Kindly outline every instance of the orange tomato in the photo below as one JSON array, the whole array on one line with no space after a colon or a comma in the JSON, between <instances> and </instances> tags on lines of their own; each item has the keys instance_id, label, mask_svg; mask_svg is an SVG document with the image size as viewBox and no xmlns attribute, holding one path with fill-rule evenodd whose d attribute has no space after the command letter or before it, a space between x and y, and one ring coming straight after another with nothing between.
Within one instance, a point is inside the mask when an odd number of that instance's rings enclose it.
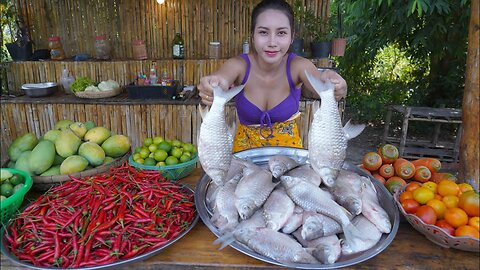
<instances>
[{"instance_id":1,"label":"orange tomato","mask_svg":"<svg viewBox=\"0 0 480 270\"><path fill-rule=\"evenodd\" d=\"M480 195L474 191L473 190L471 191L467 191L460 195L458 205L461 209L465 210L466 213L470 216L480 216Z\"/></svg>"},{"instance_id":2,"label":"orange tomato","mask_svg":"<svg viewBox=\"0 0 480 270\"><path fill-rule=\"evenodd\" d=\"M402 202L401 203L402 207L405 211L405 212L413 214L417 212L417 211L420 206L420 204L416 201L413 199L407 199Z\"/></svg>"},{"instance_id":3,"label":"orange tomato","mask_svg":"<svg viewBox=\"0 0 480 270\"><path fill-rule=\"evenodd\" d=\"M467 213L463 210L457 207L453 208L450 208L445 211L444 217L447 222L455 228L459 228L460 226L467 225L468 223L468 217Z\"/></svg>"},{"instance_id":4,"label":"orange tomato","mask_svg":"<svg viewBox=\"0 0 480 270\"><path fill-rule=\"evenodd\" d=\"M433 199L434 198L434 194L430 189L423 187L419 187L413 191L413 196L415 200L421 204L426 204L428 201Z\"/></svg>"},{"instance_id":5,"label":"orange tomato","mask_svg":"<svg viewBox=\"0 0 480 270\"><path fill-rule=\"evenodd\" d=\"M415 213L415 215L419 217L421 220L427 224L435 224L437 219L434 209L430 206L426 205L421 205L417 210Z\"/></svg>"},{"instance_id":6,"label":"orange tomato","mask_svg":"<svg viewBox=\"0 0 480 270\"><path fill-rule=\"evenodd\" d=\"M444 199L443 198L441 195L437 194L435 194L434 199L440 200Z\"/></svg>"},{"instance_id":7,"label":"orange tomato","mask_svg":"<svg viewBox=\"0 0 480 270\"><path fill-rule=\"evenodd\" d=\"M437 184L435 182L429 181L424 183L423 182L422 186L427 188L431 190L433 193L437 193Z\"/></svg>"},{"instance_id":8,"label":"orange tomato","mask_svg":"<svg viewBox=\"0 0 480 270\"><path fill-rule=\"evenodd\" d=\"M443 180L438 184L437 189L438 194L442 195L443 196L452 195L457 196L460 190L460 189L456 183L452 181L448 180Z\"/></svg>"},{"instance_id":9,"label":"orange tomato","mask_svg":"<svg viewBox=\"0 0 480 270\"><path fill-rule=\"evenodd\" d=\"M477 229L478 230L480 230L480 217L476 216L477 217L471 217L469 220L468 225L469 225Z\"/></svg>"},{"instance_id":10,"label":"orange tomato","mask_svg":"<svg viewBox=\"0 0 480 270\"><path fill-rule=\"evenodd\" d=\"M449 234L453 236L455 235L455 228L454 228L443 219L439 220L437 220L436 224L434 225L442 229L448 233Z\"/></svg>"},{"instance_id":11,"label":"orange tomato","mask_svg":"<svg viewBox=\"0 0 480 270\"><path fill-rule=\"evenodd\" d=\"M365 154L362 159L362 163L364 167L365 168L371 171L374 171L379 169L382 165L382 160L381 156L377 153L373 152L369 152Z\"/></svg>"},{"instance_id":12,"label":"orange tomato","mask_svg":"<svg viewBox=\"0 0 480 270\"><path fill-rule=\"evenodd\" d=\"M458 185L460 189L460 193L463 193L470 190L473 190L473 188L470 184L466 183L458 183L460 184L456 184Z\"/></svg>"},{"instance_id":13,"label":"orange tomato","mask_svg":"<svg viewBox=\"0 0 480 270\"><path fill-rule=\"evenodd\" d=\"M434 209L438 219L443 219L444 215L445 211L446 213L447 208L444 202L436 199L432 199L427 202L427 205L431 206Z\"/></svg>"},{"instance_id":14,"label":"orange tomato","mask_svg":"<svg viewBox=\"0 0 480 270\"><path fill-rule=\"evenodd\" d=\"M455 236L459 237L460 236L464 236L476 238L480 238L479 235L479 231L474 228L474 227L468 225L464 225L459 227L455 230Z\"/></svg>"},{"instance_id":15,"label":"orange tomato","mask_svg":"<svg viewBox=\"0 0 480 270\"><path fill-rule=\"evenodd\" d=\"M459 197L452 195L447 195L442 198L442 200L448 208L454 208L458 206Z\"/></svg>"},{"instance_id":16,"label":"orange tomato","mask_svg":"<svg viewBox=\"0 0 480 270\"><path fill-rule=\"evenodd\" d=\"M413 193L410 191L404 191L401 195L400 193L399 200L401 202L402 202L407 199L413 199Z\"/></svg>"},{"instance_id":17,"label":"orange tomato","mask_svg":"<svg viewBox=\"0 0 480 270\"><path fill-rule=\"evenodd\" d=\"M409 183L405 190L408 191L412 191L416 189L417 188L422 186L423 185L418 182L413 181Z\"/></svg>"}]
</instances>

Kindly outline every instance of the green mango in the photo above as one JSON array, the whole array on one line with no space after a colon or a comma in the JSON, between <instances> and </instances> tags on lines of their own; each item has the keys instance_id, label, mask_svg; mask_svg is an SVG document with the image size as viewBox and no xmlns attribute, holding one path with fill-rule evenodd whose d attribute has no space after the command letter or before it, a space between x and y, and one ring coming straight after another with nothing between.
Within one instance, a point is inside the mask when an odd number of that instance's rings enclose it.
<instances>
[{"instance_id":1,"label":"green mango","mask_svg":"<svg viewBox=\"0 0 480 270\"><path fill-rule=\"evenodd\" d=\"M70 174L83 171L89 165L88 160L81 156L77 155L73 155L68 157L64 160L60 166L60 173L63 174Z\"/></svg>"},{"instance_id":2,"label":"green mango","mask_svg":"<svg viewBox=\"0 0 480 270\"><path fill-rule=\"evenodd\" d=\"M102 147L101 148L98 144L91 142L83 142L85 143L81 144L78 150L78 155L82 156L88 160L90 165L95 166L101 165L103 162L105 158L105 152Z\"/></svg>"},{"instance_id":3,"label":"green mango","mask_svg":"<svg viewBox=\"0 0 480 270\"><path fill-rule=\"evenodd\" d=\"M21 136L16 138L8 148L7 151L8 156L11 161L17 161L21 154L26 151L31 150L37 145L38 141L37 137L32 133L26 133Z\"/></svg>"},{"instance_id":4,"label":"green mango","mask_svg":"<svg viewBox=\"0 0 480 270\"><path fill-rule=\"evenodd\" d=\"M83 139L84 136L87 131L87 128L85 124L81 122L76 122L72 124L69 127L75 134L76 135L81 139Z\"/></svg>"},{"instance_id":5,"label":"green mango","mask_svg":"<svg viewBox=\"0 0 480 270\"><path fill-rule=\"evenodd\" d=\"M68 119L64 119L59 121L55 124L54 129L61 130L67 129L70 125L74 123L74 121Z\"/></svg>"},{"instance_id":6,"label":"green mango","mask_svg":"<svg viewBox=\"0 0 480 270\"><path fill-rule=\"evenodd\" d=\"M46 171L44 172L39 176L53 176L60 175L60 165L56 165L51 167Z\"/></svg>"},{"instance_id":7,"label":"green mango","mask_svg":"<svg viewBox=\"0 0 480 270\"><path fill-rule=\"evenodd\" d=\"M99 127L95 127L87 131L83 138L84 141L96 143L96 144L100 145L111 136L111 132L107 128L100 126Z\"/></svg>"},{"instance_id":8,"label":"green mango","mask_svg":"<svg viewBox=\"0 0 480 270\"><path fill-rule=\"evenodd\" d=\"M110 137L101 145L104 150L106 155L114 158L122 156L130 150L130 144L129 139L127 136L121 135L114 135Z\"/></svg>"},{"instance_id":9,"label":"green mango","mask_svg":"<svg viewBox=\"0 0 480 270\"><path fill-rule=\"evenodd\" d=\"M54 161L56 153L55 151L55 147L54 143L48 140L44 140L39 142L32 151L30 155L29 162L29 167L32 172L38 175L44 172L49 169L52 165Z\"/></svg>"},{"instance_id":10,"label":"green mango","mask_svg":"<svg viewBox=\"0 0 480 270\"><path fill-rule=\"evenodd\" d=\"M54 129L53 130L49 130L48 132L44 134L43 139L48 140L54 143L58 138L62 131Z\"/></svg>"},{"instance_id":11,"label":"green mango","mask_svg":"<svg viewBox=\"0 0 480 270\"><path fill-rule=\"evenodd\" d=\"M95 127L96 126L94 122L92 121L88 121L84 122L84 123L87 128L87 131Z\"/></svg>"},{"instance_id":12,"label":"green mango","mask_svg":"<svg viewBox=\"0 0 480 270\"><path fill-rule=\"evenodd\" d=\"M114 158L107 156L106 156L102 164L102 165L111 163L111 162L115 160Z\"/></svg>"},{"instance_id":13,"label":"green mango","mask_svg":"<svg viewBox=\"0 0 480 270\"><path fill-rule=\"evenodd\" d=\"M69 129L64 129L61 133L55 143L55 148L57 153L62 157L66 158L75 154L76 154L79 147L82 142L80 138L75 135L75 133Z\"/></svg>"},{"instance_id":14,"label":"green mango","mask_svg":"<svg viewBox=\"0 0 480 270\"><path fill-rule=\"evenodd\" d=\"M33 174L30 170L29 161L30 156L32 151L28 150L24 152L23 152L17 160L15 164L15 169L23 171L30 175L34 175Z\"/></svg>"}]
</instances>

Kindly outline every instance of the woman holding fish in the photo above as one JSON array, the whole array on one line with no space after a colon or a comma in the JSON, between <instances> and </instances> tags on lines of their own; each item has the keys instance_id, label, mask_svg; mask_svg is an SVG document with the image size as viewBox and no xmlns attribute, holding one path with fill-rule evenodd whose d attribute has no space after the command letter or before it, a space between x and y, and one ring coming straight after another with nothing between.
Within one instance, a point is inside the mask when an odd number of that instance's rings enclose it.
<instances>
[{"instance_id":1,"label":"woman holding fish","mask_svg":"<svg viewBox=\"0 0 480 270\"><path fill-rule=\"evenodd\" d=\"M235 101L239 123L235 136L233 147L233 152L264 146L278 146L303 147L296 119L300 114L298 110L302 84L316 96L318 95L309 82L306 75L306 71L321 81L331 81L335 88L335 97L337 101L346 96L347 88L345 80L335 72L331 70L319 71L311 61L307 59L288 52L290 45L293 41L293 30L294 18L291 6L283 0L264 0L257 5L252 12L251 25L251 31L253 50L250 54L244 54L227 60L220 69L210 75L201 78L198 87L203 104L212 105L213 99L213 89L217 86L224 90L233 85L241 85L245 87L235 96Z\"/></svg>"}]
</instances>

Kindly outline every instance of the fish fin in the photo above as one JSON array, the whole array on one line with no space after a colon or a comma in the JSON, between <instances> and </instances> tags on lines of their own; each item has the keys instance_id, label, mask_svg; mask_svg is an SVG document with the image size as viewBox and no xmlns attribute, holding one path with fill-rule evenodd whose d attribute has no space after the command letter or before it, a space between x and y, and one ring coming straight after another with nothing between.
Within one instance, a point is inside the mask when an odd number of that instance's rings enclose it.
<instances>
[{"instance_id":1,"label":"fish fin","mask_svg":"<svg viewBox=\"0 0 480 270\"><path fill-rule=\"evenodd\" d=\"M329 80L323 82L312 75L306 70L305 69L305 73L306 75L308 80L312 86L319 95L320 97L320 93L328 90L332 90L335 88L334 87L333 83Z\"/></svg>"},{"instance_id":2,"label":"fish fin","mask_svg":"<svg viewBox=\"0 0 480 270\"><path fill-rule=\"evenodd\" d=\"M244 87L246 85L240 85L235 87L234 87L226 91L225 91L219 86L217 86L213 88L214 100L220 100L222 104L225 104L226 103L239 93Z\"/></svg>"},{"instance_id":3,"label":"fish fin","mask_svg":"<svg viewBox=\"0 0 480 270\"><path fill-rule=\"evenodd\" d=\"M362 133L366 126L365 124L360 124L356 125L351 123L351 120L349 120L345 125L343 128L343 130L346 136L347 141L356 137L360 134Z\"/></svg>"},{"instance_id":4,"label":"fish fin","mask_svg":"<svg viewBox=\"0 0 480 270\"><path fill-rule=\"evenodd\" d=\"M199 112L202 119L204 119L209 110L209 106L204 106L200 104L199 105Z\"/></svg>"},{"instance_id":5,"label":"fish fin","mask_svg":"<svg viewBox=\"0 0 480 270\"><path fill-rule=\"evenodd\" d=\"M221 250L230 244L235 241L234 234L234 232L228 232L218 238L212 243L216 245L218 244L222 244L221 245L219 248L219 250Z\"/></svg>"}]
</instances>

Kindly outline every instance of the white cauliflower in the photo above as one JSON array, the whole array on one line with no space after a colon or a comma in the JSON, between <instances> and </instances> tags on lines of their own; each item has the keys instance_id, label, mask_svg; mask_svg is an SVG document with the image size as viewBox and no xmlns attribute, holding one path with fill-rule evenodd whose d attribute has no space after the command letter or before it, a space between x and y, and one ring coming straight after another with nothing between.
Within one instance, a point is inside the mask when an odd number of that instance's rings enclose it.
<instances>
[{"instance_id":1,"label":"white cauliflower","mask_svg":"<svg viewBox=\"0 0 480 270\"><path fill-rule=\"evenodd\" d=\"M102 81L98 86L98 87L100 90L101 91L108 91L112 90L117 89L120 87L119 85L116 81L112 80L108 80L106 81Z\"/></svg>"},{"instance_id":2,"label":"white cauliflower","mask_svg":"<svg viewBox=\"0 0 480 270\"><path fill-rule=\"evenodd\" d=\"M97 86L91 85L87 87L86 87L84 91L99 92L100 92L100 90Z\"/></svg>"}]
</instances>

